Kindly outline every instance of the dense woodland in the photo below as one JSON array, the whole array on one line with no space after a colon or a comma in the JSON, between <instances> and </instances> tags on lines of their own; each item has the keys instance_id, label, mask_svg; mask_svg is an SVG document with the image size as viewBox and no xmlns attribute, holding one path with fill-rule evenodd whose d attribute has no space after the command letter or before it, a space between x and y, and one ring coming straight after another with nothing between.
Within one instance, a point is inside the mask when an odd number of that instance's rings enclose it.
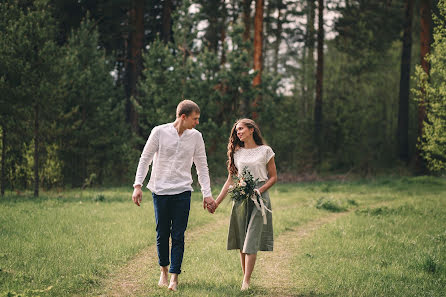
<instances>
[{"instance_id":1,"label":"dense woodland","mask_svg":"<svg viewBox=\"0 0 446 297\"><path fill-rule=\"evenodd\" d=\"M227 0L223 1L205 0L96 0L2 0L0 4L0 107L1 191L31 189L38 195L39 189L131 184L140 154L151 129L156 125L175 120L175 106L183 99L193 99L202 108L199 129L205 138L210 170L213 178L226 175L226 147L230 129L237 118L250 117L257 121L267 141L275 151L279 176L290 178L307 173L352 173L372 175L384 169L416 174L443 172L446 166L446 8L445 0Z\"/></svg>"}]
</instances>

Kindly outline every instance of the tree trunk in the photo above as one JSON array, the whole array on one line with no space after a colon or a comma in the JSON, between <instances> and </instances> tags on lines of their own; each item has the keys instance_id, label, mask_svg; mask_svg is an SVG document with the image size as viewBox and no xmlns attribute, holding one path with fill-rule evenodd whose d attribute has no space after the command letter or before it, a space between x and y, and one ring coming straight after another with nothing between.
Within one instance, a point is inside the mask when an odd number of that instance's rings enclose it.
<instances>
[{"instance_id":1,"label":"tree trunk","mask_svg":"<svg viewBox=\"0 0 446 297\"><path fill-rule=\"evenodd\" d=\"M264 4L265 13L264 24L264 36L267 38L273 34L272 25L272 17L274 6L274 0L267 0ZM263 63L263 69L267 71L270 71L273 66L273 62L269 57L268 53L270 49L269 43L264 41L263 46L264 46L263 50L264 54Z\"/></svg>"},{"instance_id":2,"label":"tree trunk","mask_svg":"<svg viewBox=\"0 0 446 297\"><path fill-rule=\"evenodd\" d=\"M432 15L431 17L432 7L431 0L422 0L420 9L421 21L421 29L420 33L421 49L420 53L421 55L421 65L423 69L429 78L430 70L430 66L426 59L427 54L430 52L430 47L432 39ZM425 101L422 97L418 107L418 138L421 142L424 137L424 121L426 117L426 112ZM418 173L426 173L426 165L421 155L421 151L417 148L416 155L416 169ZM423 94L426 91L422 90Z\"/></svg>"},{"instance_id":3,"label":"tree trunk","mask_svg":"<svg viewBox=\"0 0 446 297\"><path fill-rule=\"evenodd\" d=\"M307 104L307 98L308 94L307 89L307 65L306 61L307 53L307 46L304 46L302 50L302 54L301 63L302 72L300 85L301 93L301 106L297 108L297 112L302 119L307 115L307 108L306 110Z\"/></svg>"},{"instance_id":4,"label":"tree trunk","mask_svg":"<svg viewBox=\"0 0 446 297\"><path fill-rule=\"evenodd\" d=\"M276 75L278 72L279 56L279 52L281 40L282 32L282 19L281 21L282 13L282 1L280 0L277 3L278 14L277 19L277 24L276 39L274 51L274 59L273 70Z\"/></svg>"},{"instance_id":5,"label":"tree trunk","mask_svg":"<svg viewBox=\"0 0 446 297\"><path fill-rule=\"evenodd\" d=\"M243 36L243 40L246 41L250 39L251 11L251 4L252 0L243 0L243 18L244 28L245 28Z\"/></svg>"},{"instance_id":6,"label":"tree trunk","mask_svg":"<svg viewBox=\"0 0 446 297\"><path fill-rule=\"evenodd\" d=\"M206 29L204 36L205 44L207 48L212 50L213 52L218 53L218 45L220 38L219 34L220 32L220 28L219 17L220 13L221 5L220 1L204 1L203 5L206 5L205 9L205 13L207 17L207 20L209 24Z\"/></svg>"},{"instance_id":7,"label":"tree trunk","mask_svg":"<svg viewBox=\"0 0 446 297\"><path fill-rule=\"evenodd\" d=\"M242 5L243 12L242 14L242 18L244 26L243 39L244 42L250 42L251 38L251 6L252 0L243 0ZM240 113L242 117L249 117L250 115L250 105L251 103L249 99L245 97L242 97L240 104ZM248 75L248 73L243 73L243 75ZM249 62L246 64L250 64Z\"/></svg>"},{"instance_id":8,"label":"tree trunk","mask_svg":"<svg viewBox=\"0 0 446 297\"><path fill-rule=\"evenodd\" d=\"M34 130L34 197L38 197L39 195L39 143L40 139L39 132L39 107L38 105L37 98L35 103L34 110L35 115Z\"/></svg>"},{"instance_id":9,"label":"tree trunk","mask_svg":"<svg viewBox=\"0 0 446 297\"><path fill-rule=\"evenodd\" d=\"M172 11L172 0L164 0L163 7L162 31L162 38L163 42L167 44L167 43L171 41L171 33L172 19L171 15Z\"/></svg>"},{"instance_id":10,"label":"tree trunk","mask_svg":"<svg viewBox=\"0 0 446 297\"><path fill-rule=\"evenodd\" d=\"M256 0L256 4L254 26L254 70L258 72L256 76L254 77L253 82L253 86L256 87L261 84L262 66L262 60L263 38L263 8L264 0ZM253 109L252 118L255 119L258 117L257 108L261 100L261 96L260 95L255 98L253 105Z\"/></svg>"},{"instance_id":11,"label":"tree trunk","mask_svg":"<svg viewBox=\"0 0 446 297\"><path fill-rule=\"evenodd\" d=\"M1 175L0 179L1 185L1 195L3 198L5 191L5 168L6 148L6 129L5 125L2 125L2 151L1 170Z\"/></svg>"},{"instance_id":12,"label":"tree trunk","mask_svg":"<svg viewBox=\"0 0 446 297\"><path fill-rule=\"evenodd\" d=\"M226 27L224 26L222 26L221 33L221 40L220 38L221 44L221 65L225 64L226 62L225 42L226 38Z\"/></svg>"},{"instance_id":13,"label":"tree trunk","mask_svg":"<svg viewBox=\"0 0 446 297\"><path fill-rule=\"evenodd\" d=\"M229 13L225 5L224 0L221 7L222 13L222 18L219 25L220 27L220 37L221 53L221 57L220 61L222 65L226 63L226 54L225 50L226 34L227 20L229 16Z\"/></svg>"},{"instance_id":14,"label":"tree trunk","mask_svg":"<svg viewBox=\"0 0 446 297\"><path fill-rule=\"evenodd\" d=\"M142 70L142 56L141 56L144 38L144 0L133 0L129 13L129 23L130 27L128 47L128 56L126 68L126 86L127 104L126 108L127 114L127 118L131 126L133 132L139 135L138 115L131 98L136 100L137 96L137 83Z\"/></svg>"},{"instance_id":15,"label":"tree trunk","mask_svg":"<svg viewBox=\"0 0 446 297\"><path fill-rule=\"evenodd\" d=\"M323 91L323 55L324 37L323 18L324 0L318 0L318 22L317 45L317 62L316 85L316 94L314 114L315 139L316 147L318 154L318 161L320 161L322 133L322 113Z\"/></svg>"},{"instance_id":16,"label":"tree trunk","mask_svg":"<svg viewBox=\"0 0 446 297\"><path fill-rule=\"evenodd\" d=\"M400 160L407 162L409 158L408 151L408 134L409 112L410 75L412 39L412 28L413 10L414 0L405 0L405 18L403 39L401 63L400 85L399 96L399 102L398 125L397 132L399 156Z\"/></svg>"},{"instance_id":17,"label":"tree trunk","mask_svg":"<svg viewBox=\"0 0 446 297\"><path fill-rule=\"evenodd\" d=\"M311 115L310 109L312 110L314 100L315 92L314 85L315 87L315 61L314 57L315 45L315 11L316 7L315 4L315 0L308 0L307 25L307 32L306 41L307 55L305 65L304 86L305 90L304 103L304 115Z\"/></svg>"}]
</instances>

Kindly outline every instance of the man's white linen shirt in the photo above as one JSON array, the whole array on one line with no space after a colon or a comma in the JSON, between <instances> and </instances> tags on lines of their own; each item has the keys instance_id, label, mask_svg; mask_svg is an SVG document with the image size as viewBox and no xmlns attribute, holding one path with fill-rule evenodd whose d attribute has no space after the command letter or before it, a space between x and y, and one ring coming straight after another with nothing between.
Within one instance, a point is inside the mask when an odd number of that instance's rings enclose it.
<instances>
[{"instance_id":1,"label":"man's white linen shirt","mask_svg":"<svg viewBox=\"0 0 446 297\"><path fill-rule=\"evenodd\" d=\"M210 181L204 142L201 133L195 129L186 129L180 137L172 122L153 128L144 148L140 158L133 186L142 185L147 174L151 163L153 162L150 179L147 188L154 193L158 195L172 195L181 193L185 191L193 191L192 184L191 168L193 163L195 164L203 197L211 197Z\"/></svg>"}]
</instances>

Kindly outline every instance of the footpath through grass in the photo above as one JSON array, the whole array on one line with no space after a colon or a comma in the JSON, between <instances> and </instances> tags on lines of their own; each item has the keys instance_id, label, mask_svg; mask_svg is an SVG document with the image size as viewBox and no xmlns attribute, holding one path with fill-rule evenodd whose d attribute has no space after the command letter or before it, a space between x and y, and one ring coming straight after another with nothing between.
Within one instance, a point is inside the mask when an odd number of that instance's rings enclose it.
<instances>
[{"instance_id":1,"label":"footpath through grass","mask_svg":"<svg viewBox=\"0 0 446 297\"><path fill-rule=\"evenodd\" d=\"M280 294L291 296L442 296L446 289L446 182L443 178L420 177L356 182L335 182L277 185L271 191L275 237L278 242L290 240L312 223L337 213L346 212L338 219L313 230L295 246L272 252L288 259L287 265L278 266L276 274L288 273L288 280ZM71 191L60 193L51 192L38 199L25 196L8 195L0 201L0 296L80 296L101 294L104 282L140 251L155 244L154 216L150 193L145 190L142 205L139 209L130 200L130 191L126 189ZM194 239L186 245L180 289L175 296L240 296L241 273L238 252L226 250L227 222L230 210L229 199L222 204L215 215L210 215L201 208L201 197L194 192L188 231ZM250 296L279 296L274 286L278 279L263 279L272 266L268 264L273 253L260 253L252 282L252 289L241 295ZM171 296L169 292L156 286L159 270L149 271L138 292L139 296Z\"/></svg>"}]
</instances>

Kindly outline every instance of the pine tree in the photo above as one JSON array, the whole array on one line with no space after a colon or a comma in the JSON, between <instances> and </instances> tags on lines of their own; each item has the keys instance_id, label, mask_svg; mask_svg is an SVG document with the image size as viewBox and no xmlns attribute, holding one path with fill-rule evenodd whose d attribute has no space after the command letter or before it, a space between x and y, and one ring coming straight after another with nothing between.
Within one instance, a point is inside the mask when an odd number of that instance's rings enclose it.
<instances>
[{"instance_id":1,"label":"pine tree","mask_svg":"<svg viewBox=\"0 0 446 297\"><path fill-rule=\"evenodd\" d=\"M12 61L17 64L13 65L9 62L11 74L4 75L4 85L15 85L16 89L12 93L12 98L17 101L12 104L12 110L23 109L24 115L28 115L27 128L32 131L33 147L33 167L34 197L39 195L40 176L42 159L42 153L45 153L45 145L51 136L50 126L54 119L54 81L57 76L55 62L58 56L58 50L55 40L55 24L48 1L38 1L23 7L17 2L2 4L2 11L10 11L15 17L8 20L4 29L5 41L2 46L2 50L7 56L1 55L3 59ZM7 135L12 135L8 131L5 124L3 128ZM10 131L14 133L19 131Z\"/></svg>"},{"instance_id":2,"label":"pine tree","mask_svg":"<svg viewBox=\"0 0 446 297\"><path fill-rule=\"evenodd\" d=\"M104 50L98 47L98 41L99 37L97 29L88 18L81 23L80 29L72 32L64 49L63 57L59 65L63 70L59 82L59 98L63 101L58 125L60 157L63 163L64 182L73 186L82 186L86 179L91 180L91 176L96 176L97 182L101 183L108 177L113 176L116 171L122 163L126 153L123 149L123 137L127 127L123 118L123 106L118 100L118 95L124 95L115 87L113 78L110 73L113 69L113 61L106 58Z\"/></svg>"}]
</instances>

